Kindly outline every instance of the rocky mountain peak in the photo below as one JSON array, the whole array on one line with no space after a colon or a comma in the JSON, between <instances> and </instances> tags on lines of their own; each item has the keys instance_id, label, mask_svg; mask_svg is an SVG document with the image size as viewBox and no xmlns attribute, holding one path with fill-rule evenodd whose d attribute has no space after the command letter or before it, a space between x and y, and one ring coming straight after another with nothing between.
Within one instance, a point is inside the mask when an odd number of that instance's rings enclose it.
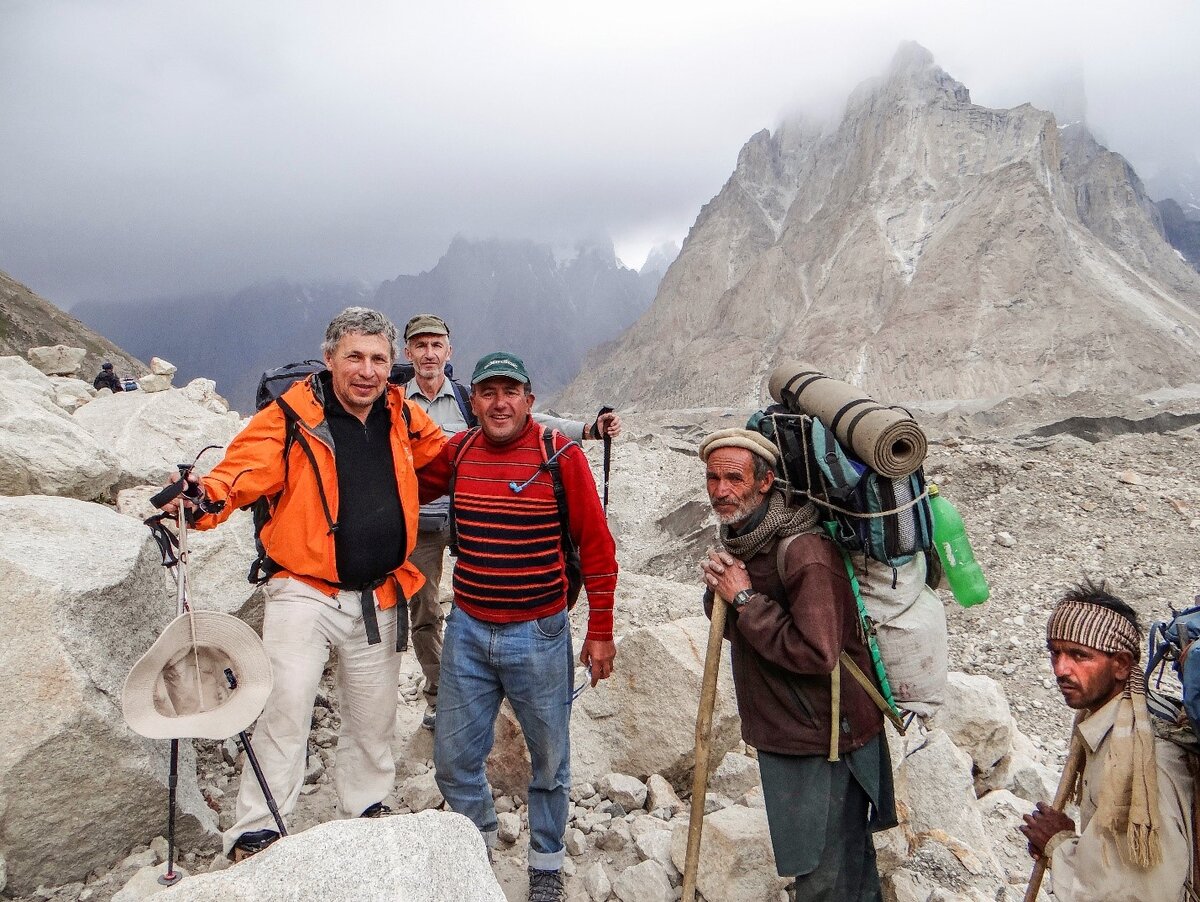
<instances>
[{"instance_id":1,"label":"rocky mountain peak","mask_svg":"<svg viewBox=\"0 0 1200 902\"><path fill-rule=\"evenodd\" d=\"M920 107L935 103L971 104L969 90L937 65L931 53L919 43L909 41L901 44L883 76L865 81L853 91L847 104L847 116L861 107L871 108L883 104L899 104L906 107Z\"/></svg>"},{"instance_id":2,"label":"rocky mountain peak","mask_svg":"<svg viewBox=\"0 0 1200 902\"><path fill-rule=\"evenodd\" d=\"M1026 104L1008 110L982 107L918 45L903 45L885 76L858 86L837 126L822 130L800 118L749 138L725 187L701 211L647 315L588 364L561 400L566 407L605 392L613 402L665 408L760 402L765 377L777 360L802 354L839 378L866 385L885 398L979 398L1038 392L1151 389L1200 379L1200 277L1163 238L1160 218L1127 161L1096 143L1080 122L1061 130L1052 114Z\"/></svg>"}]
</instances>

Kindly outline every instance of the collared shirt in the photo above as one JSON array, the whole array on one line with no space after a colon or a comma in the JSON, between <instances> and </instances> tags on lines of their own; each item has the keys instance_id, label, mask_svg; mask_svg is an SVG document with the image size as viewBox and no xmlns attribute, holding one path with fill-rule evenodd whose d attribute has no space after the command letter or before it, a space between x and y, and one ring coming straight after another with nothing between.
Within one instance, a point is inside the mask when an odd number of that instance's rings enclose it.
<instances>
[{"instance_id":1,"label":"collared shirt","mask_svg":"<svg viewBox=\"0 0 1200 902\"><path fill-rule=\"evenodd\" d=\"M415 377L404 386L406 397L423 408L433 421L440 426L446 436L450 437L468 428L450 379L444 377L440 390L431 398L423 393ZM449 496L443 496L433 501L421 506L421 529L439 530L449 519Z\"/></svg>"},{"instance_id":2,"label":"collared shirt","mask_svg":"<svg viewBox=\"0 0 1200 902\"><path fill-rule=\"evenodd\" d=\"M1160 823L1158 827L1163 861L1149 870L1138 869L1125 862L1112 837L1099 835L1099 830L1091 828L1107 766L1107 753L1120 699L1119 695L1082 721L1078 728L1086 749L1080 812L1081 834L1051 848L1051 873L1055 898L1063 902L1182 902L1186 899L1185 885L1191 866L1192 835L1190 814L1193 786L1184 750L1167 741L1155 738Z\"/></svg>"},{"instance_id":3,"label":"collared shirt","mask_svg":"<svg viewBox=\"0 0 1200 902\"><path fill-rule=\"evenodd\" d=\"M406 397L422 407L434 422L440 426L447 438L467 429L467 424L461 410L450 379L444 377L440 390L431 398L425 395L421 390L415 377L404 386Z\"/></svg>"}]
</instances>

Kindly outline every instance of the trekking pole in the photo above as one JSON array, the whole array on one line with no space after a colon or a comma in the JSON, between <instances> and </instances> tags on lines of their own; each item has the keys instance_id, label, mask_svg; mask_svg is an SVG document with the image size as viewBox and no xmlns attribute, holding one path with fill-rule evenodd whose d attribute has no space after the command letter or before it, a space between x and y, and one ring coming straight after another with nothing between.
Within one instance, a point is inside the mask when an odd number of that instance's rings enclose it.
<instances>
[{"instance_id":1,"label":"trekking pole","mask_svg":"<svg viewBox=\"0 0 1200 902\"><path fill-rule=\"evenodd\" d=\"M257 781L263 793L266 804L278 828L280 837L289 835L278 808L251 744L248 731L243 730L238 735ZM224 674L231 690L237 687L237 681L231 669L225 667Z\"/></svg>"},{"instance_id":2,"label":"trekking pole","mask_svg":"<svg viewBox=\"0 0 1200 902\"><path fill-rule=\"evenodd\" d=\"M179 739L172 739L170 745L170 757L168 787L169 803L168 834L168 852L165 872L156 879L159 884L165 886L172 886L181 880L181 875L174 869L176 795L178 779L178 761Z\"/></svg>"},{"instance_id":3,"label":"trekking pole","mask_svg":"<svg viewBox=\"0 0 1200 902\"><path fill-rule=\"evenodd\" d=\"M1055 795L1052 807L1061 812L1065 805L1074 785L1084 757L1082 745L1077 730L1073 729L1067 758ZM1023 902L1035 902L1038 895L1049 860L1045 855L1041 855L1036 860L1032 870Z\"/></svg>"},{"instance_id":4,"label":"trekking pole","mask_svg":"<svg viewBox=\"0 0 1200 902\"><path fill-rule=\"evenodd\" d=\"M165 886L172 886L182 878L174 869L175 853L175 829L176 823L179 740L174 738L170 742L170 758L168 784L168 850L165 872L158 877L158 884ZM179 548L178 552L177 607L176 616L180 615L188 610L186 566L187 558L187 524L185 506L180 503L178 511ZM186 487L187 476L191 471L193 465L179 464L180 482Z\"/></svg>"},{"instance_id":5,"label":"trekking pole","mask_svg":"<svg viewBox=\"0 0 1200 902\"><path fill-rule=\"evenodd\" d=\"M156 879L162 886L172 886L180 880L182 876L174 869L175 853L175 828L176 822L179 739L173 738L170 745L170 757L168 781L168 852L165 872ZM173 566L177 589L177 617L189 610L187 567L187 512L184 504L180 503L177 510L178 554ZM209 450L220 446L211 445L202 449L192 463L178 464L179 480L163 489L150 499L150 503L158 509L181 494L188 498L188 478L200 456Z\"/></svg>"},{"instance_id":6,"label":"trekking pole","mask_svg":"<svg viewBox=\"0 0 1200 902\"><path fill-rule=\"evenodd\" d=\"M612 440L606 429L603 438L603 510L607 513L609 494L609 484L611 461L611 452ZM613 408L609 406L602 406L598 414L596 422L598 429L600 420L605 414L613 412Z\"/></svg>"},{"instance_id":7,"label":"trekking pole","mask_svg":"<svg viewBox=\"0 0 1200 902\"><path fill-rule=\"evenodd\" d=\"M681 902L694 902L708 777L712 722L723 637L728 606L722 597L714 595L695 734L694 775Z\"/></svg>"}]
</instances>

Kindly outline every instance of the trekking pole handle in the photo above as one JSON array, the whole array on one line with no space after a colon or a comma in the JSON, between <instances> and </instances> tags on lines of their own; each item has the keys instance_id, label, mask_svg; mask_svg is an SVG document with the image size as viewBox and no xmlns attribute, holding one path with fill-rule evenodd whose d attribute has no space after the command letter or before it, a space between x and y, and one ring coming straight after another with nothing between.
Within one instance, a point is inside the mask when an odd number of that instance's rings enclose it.
<instances>
[{"instance_id":1,"label":"trekking pole handle","mask_svg":"<svg viewBox=\"0 0 1200 902\"><path fill-rule=\"evenodd\" d=\"M182 476L179 480L168 485L150 499L150 504L155 508L160 509L183 493L187 485L187 481L186 476Z\"/></svg>"}]
</instances>

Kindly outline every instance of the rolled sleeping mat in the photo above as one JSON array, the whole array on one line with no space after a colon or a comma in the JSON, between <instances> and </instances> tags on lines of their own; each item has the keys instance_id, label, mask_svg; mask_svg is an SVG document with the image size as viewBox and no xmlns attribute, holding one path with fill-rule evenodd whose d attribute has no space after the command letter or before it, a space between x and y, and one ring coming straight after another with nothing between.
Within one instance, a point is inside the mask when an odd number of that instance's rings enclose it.
<instances>
[{"instance_id":1,"label":"rolled sleeping mat","mask_svg":"<svg viewBox=\"0 0 1200 902\"><path fill-rule=\"evenodd\" d=\"M788 361L777 366L770 375L768 387L771 397L795 413L815 417L833 431L838 440L870 468L883 476L894 479L909 475L921 467L927 453L927 438L915 420L903 409L885 406L864 395L860 389L825 375L808 363L797 361Z\"/></svg>"}]
</instances>

